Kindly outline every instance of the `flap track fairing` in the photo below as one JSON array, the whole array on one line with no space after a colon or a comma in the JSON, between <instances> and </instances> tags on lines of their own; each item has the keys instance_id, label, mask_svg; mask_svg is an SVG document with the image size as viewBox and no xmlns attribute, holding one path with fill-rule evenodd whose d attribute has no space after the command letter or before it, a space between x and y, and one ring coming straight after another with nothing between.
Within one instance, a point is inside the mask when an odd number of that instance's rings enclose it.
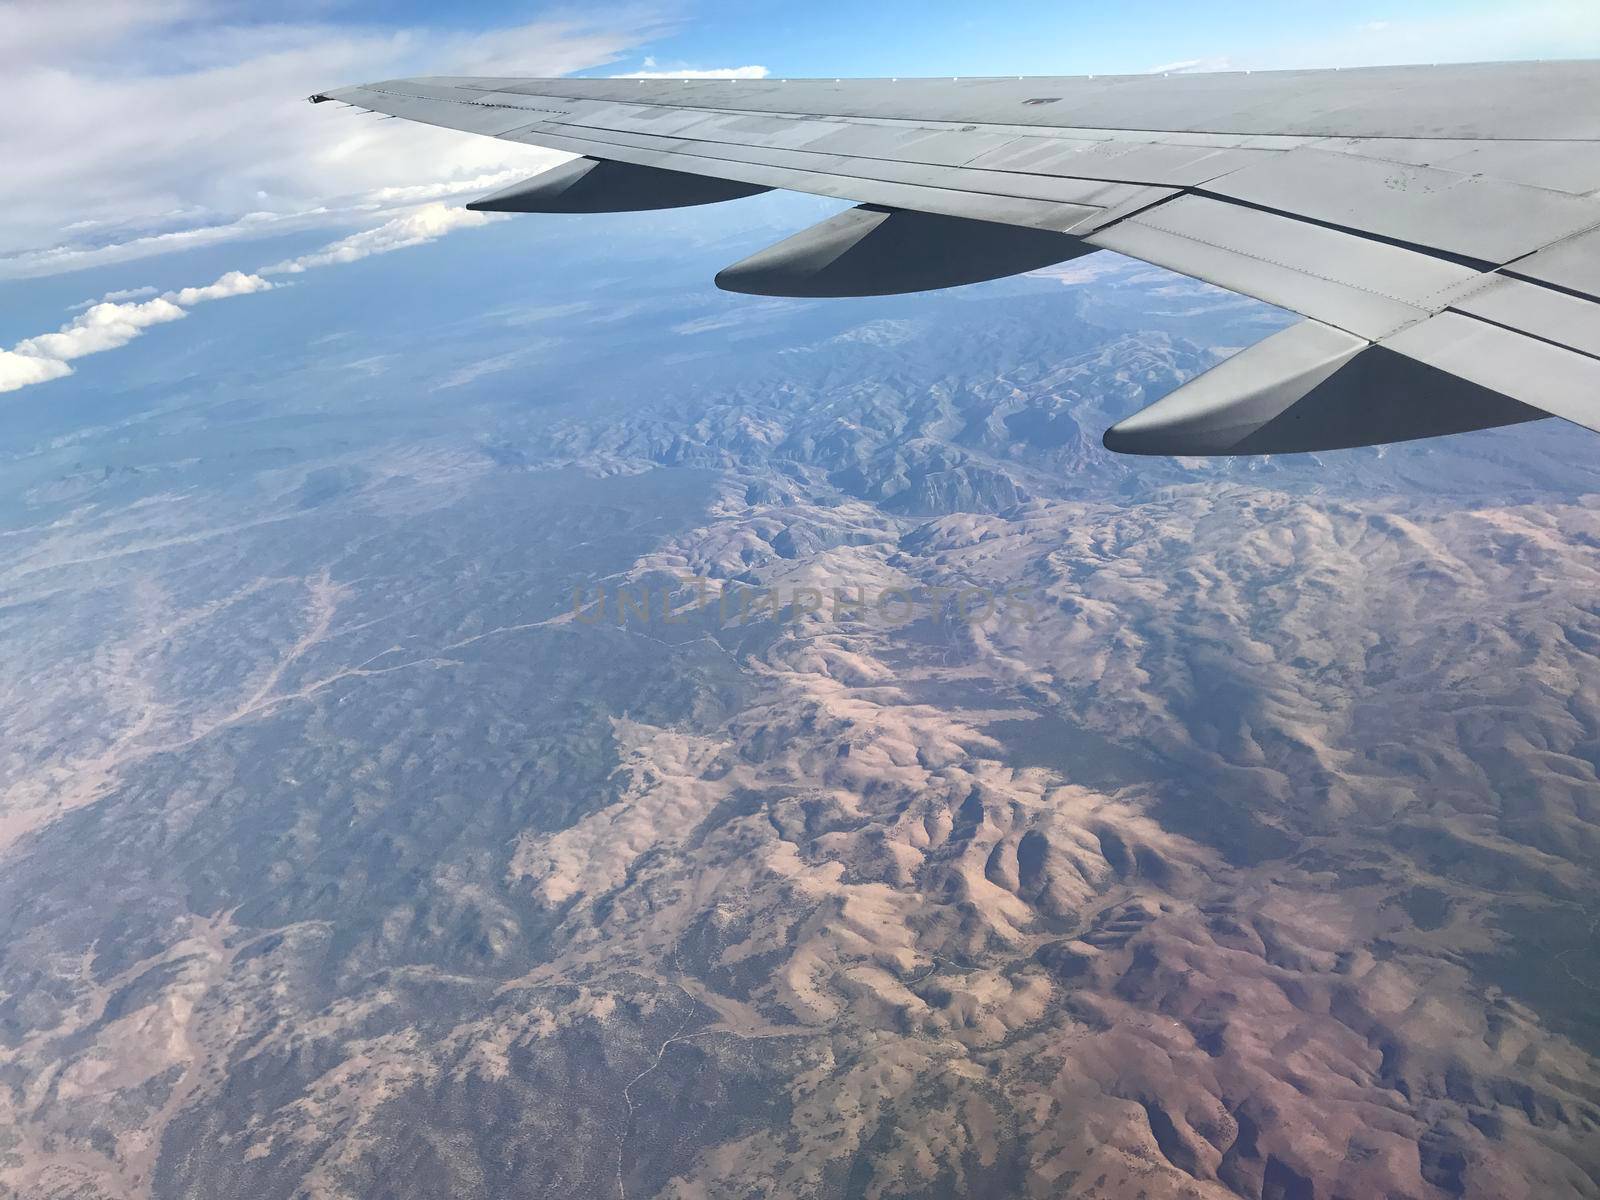
<instances>
[{"instance_id":1,"label":"flap track fairing","mask_svg":"<svg viewBox=\"0 0 1600 1200\"><path fill-rule=\"evenodd\" d=\"M521 213L592 213L646 211L703 205L751 196L771 190L766 187L688 173L583 156L494 193L465 206L474 211Z\"/></svg>"},{"instance_id":2,"label":"flap track fairing","mask_svg":"<svg viewBox=\"0 0 1600 1200\"><path fill-rule=\"evenodd\" d=\"M862 204L724 269L716 278L717 286L730 292L783 297L852 297L910 293L962 285L1023 273L1093 252L1095 248L1070 235L1048 230Z\"/></svg>"}]
</instances>

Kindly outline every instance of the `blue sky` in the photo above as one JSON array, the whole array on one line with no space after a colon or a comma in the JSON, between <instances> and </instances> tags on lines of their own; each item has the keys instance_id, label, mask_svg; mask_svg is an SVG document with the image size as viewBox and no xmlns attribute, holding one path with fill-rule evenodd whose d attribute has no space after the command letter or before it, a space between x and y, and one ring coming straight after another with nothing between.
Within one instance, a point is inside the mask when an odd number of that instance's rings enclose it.
<instances>
[{"instance_id":1,"label":"blue sky","mask_svg":"<svg viewBox=\"0 0 1600 1200\"><path fill-rule=\"evenodd\" d=\"M371 254L400 253L485 222L460 204L561 160L537 149L306 105L311 91L392 75L459 72L533 75L742 70L755 75L973 75L1332 66L1495 58L1600 56L1600 6L1593 0L1535 0L1519 5L1421 0L1320 7L1232 0L1210 3L923 2L658 0L582 9L499 0L451 5L292 0L271 9L231 0L0 0L0 95L8 115L0 137L0 394L43 397L90 355L106 355L146 335L180 343L196 307L249 294L256 309L323 286L328 274ZM748 219L729 207L699 217L709 229Z\"/></svg>"},{"instance_id":2,"label":"blue sky","mask_svg":"<svg viewBox=\"0 0 1600 1200\"><path fill-rule=\"evenodd\" d=\"M1043 74L1133 72L1179 61L1230 62L1249 68L1403 62L1499 57L1573 57L1600 53L1600 16L1583 3L1490 4L1459 0L1382 0L1345 5L1303 5L1237 0L1196 3L1177 0L1137 0L1115 4L1042 0L1003 3L943 1L862 4L857 0L818 0L802 5L773 0L713 1L635 10L661 19L667 30L639 48L662 63L699 67L760 63L777 75ZM462 31L523 23L532 12L561 13L505 0L449 8L408 0L400 4L317 6L324 13L379 26L412 23Z\"/></svg>"},{"instance_id":3,"label":"blue sky","mask_svg":"<svg viewBox=\"0 0 1600 1200\"><path fill-rule=\"evenodd\" d=\"M777 75L939 75L1112 73L1145 71L1160 65L1189 61L1254 68L1414 61L1417 49L1434 37L1438 58L1574 55L1568 20L1580 7L1562 4L1529 19L1528 6L1438 2L1338 5L1302 5L1235 0L1207 4L1166 1L1107 4L1081 2L971 3L937 0L921 4L864 4L838 0L799 5L759 0L748 4L708 4L678 32L650 48L659 61L761 62ZM1587 54L1600 52L1600 16L1591 14Z\"/></svg>"}]
</instances>

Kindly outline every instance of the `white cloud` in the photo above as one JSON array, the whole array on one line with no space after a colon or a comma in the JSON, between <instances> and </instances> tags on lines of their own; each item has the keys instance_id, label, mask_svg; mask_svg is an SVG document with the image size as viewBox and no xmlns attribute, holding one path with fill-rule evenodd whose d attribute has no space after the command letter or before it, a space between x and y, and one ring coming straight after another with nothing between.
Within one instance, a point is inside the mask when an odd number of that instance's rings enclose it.
<instances>
[{"instance_id":1,"label":"white cloud","mask_svg":"<svg viewBox=\"0 0 1600 1200\"><path fill-rule=\"evenodd\" d=\"M12 391L30 385L55 379L72 373L72 368L66 363L59 360L19 354L12 351L0 350L0 393Z\"/></svg>"},{"instance_id":2,"label":"white cloud","mask_svg":"<svg viewBox=\"0 0 1600 1200\"><path fill-rule=\"evenodd\" d=\"M113 291L100 298L106 301L119 301L143 299L158 294L159 289L151 286L138 287ZM79 306L86 307L95 302L91 301Z\"/></svg>"},{"instance_id":3,"label":"white cloud","mask_svg":"<svg viewBox=\"0 0 1600 1200\"><path fill-rule=\"evenodd\" d=\"M1179 74L1226 71L1235 69L1230 60L1224 57L1189 59L1168 63L1148 68L1146 74Z\"/></svg>"},{"instance_id":4,"label":"white cloud","mask_svg":"<svg viewBox=\"0 0 1600 1200\"><path fill-rule=\"evenodd\" d=\"M768 78L771 73L767 67L758 65L704 69L684 69L671 71L645 70L617 75L613 78L652 79L745 79L756 80ZM646 67L653 66L655 61L646 59Z\"/></svg>"},{"instance_id":5,"label":"white cloud","mask_svg":"<svg viewBox=\"0 0 1600 1200\"><path fill-rule=\"evenodd\" d=\"M530 164L492 173L479 174L469 178L379 189L371 194L372 201L383 204L417 203L454 196L484 193L500 189L575 156L551 152L553 160L548 163Z\"/></svg>"},{"instance_id":6,"label":"white cloud","mask_svg":"<svg viewBox=\"0 0 1600 1200\"><path fill-rule=\"evenodd\" d=\"M480 212L433 203L394 218L374 228L352 235L310 254L262 268L261 275L300 273L316 267L357 261L371 256L433 241L456 229L475 227L505 218L503 214Z\"/></svg>"},{"instance_id":7,"label":"white cloud","mask_svg":"<svg viewBox=\"0 0 1600 1200\"><path fill-rule=\"evenodd\" d=\"M483 175L532 174L564 157L516 144L397 121L379 121L336 105L307 105L305 96L330 87L396 75L480 71L554 76L610 64L666 28L661 18L642 8L609 8L594 17L553 19L472 35L323 23L225 23L234 6L196 0L0 0L0 70L6 79L7 113L0 134L0 278L34 277L309 228L355 227L380 213L428 196L447 196Z\"/></svg>"},{"instance_id":8,"label":"white cloud","mask_svg":"<svg viewBox=\"0 0 1600 1200\"><path fill-rule=\"evenodd\" d=\"M229 271L208 285L180 288L140 301L132 298L151 295L155 288L137 288L109 294L56 331L26 339L8 351L0 349L0 394L73 374L72 360L125 346L150 327L183 319L195 305L266 291L283 285L273 282L268 275L297 274L431 242L456 229L475 227L506 218L503 214L481 213L434 203L398 215L376 226L332 243L322 249L254 272Z\"/></svg>"},{"instance_id":9,"label":"white cloud","mask_svg":"<svg viewBox=\"0 0 1600 1200\"><path fill-rule=\"evenodd\" d=\"M94 4L63 2L41 3L36 0L0 0L0 25L7 33L0 45L0 68L9 73L30 63L59 56L63 46L70 46L76 58L88 56L143 28L158 27L202 15L203 6L190 0L99 0Z\"/></svg>"},{"instance_id":10,"label":"white cloud","mask_svg":"<svg viewBox=\"0 0 1600 1200\"><path fill-rule=\"evenodd\" d=\"M13 347L13 353L22 356L66 362L126 345L148 327L183 319L187 314L183 308L163 296L143 302L117 303L104 302L94 305L57 331L24 340Z\"/></svg>"},{"instance_id":11,"label":"white cloud","mask_svg":"<svg viewBox=\"0 0 1600 1200\"><path fill-rule=\"evenodd\" d=\"M1520 4L1507 4L1500 0L1458 0L1446 14L1409 17L1396 16L1332 28L1312 40L1263 41L1237 56L1243 66L1262 68L1317 68L1549 58L1585 58L1600 54L1600 27L1595 0L1529 0Z\"/></svg>"},{"instance_id":12,"label":"white cloud","mask_svg":"<svg viewBox=\"0 0 1600 1200\"><path fill-rule=\"evenodd\" d=\"M77 270L118 264L166 253L196 249L229 242L296 232L307 228L371 217L374 205L332 209L322 206L290 213L248 212L234 220L89 246L67 244L34 251L28 251L0 260L0 278L20 279L52 275Z\"/></svg>"},{"instance_id":13,"label":"white cloud","mask_svg":"<svg viewBox=\"0 0 1600 1200\"><path fill-rule=\"evenodd\" d=\"M70 361L124 346L150 327L183 319L187 311L165 296L141 302L102 302L95 304L55 332L26 339L9 351L0 351L0 393L73 374Z\"/></svg>"},{"instance_id":14,"label":"white cloud","mask_svg":"<svg viewBox=\"0 0 1600 1200\"><path fill-rule=\"evenodd\" d=\"M462 387L486 376L502 373L511 370L529 357L535 348L526 347L468 364L445 377L434 387L434 391L447 390Z\"/></svg>"},{"instance_id":15,"label":"white cloud","mask_svg":"<svg viewBox=\"0 0 1600 1200\"><path fill-rule=\"evenodd\" d=\"M257 274L249 274L238 271L229 271L212 284L201 287L190 287L168 293L164 298L183 307L190 307L199 303L250 294L270 289L277 285Z\"/></svg>"},{"instance_id":16,"label":"white cloud","mask_svg":"<svg viewBox=\"0 0 1600 1200\"><path fill-rule=\"evenodd\" d=\"M87 300L71 306L70 311L81 311L99 303L107 301L114 302L143 299L158 294L160 289L150 286L116 290L107 293L98 299Z\"/></svg>"},{"instance_id":17,"label":"white cloud","mask_svg":"<svg viewBox=\"0 0 1600 1200\"><path fill-rule=\"evenodd\" d=\"M430 34L428 49L432 65L419 73L455 73L494 76L556 76L617 61L626 50L665 33L671 27L658 12L642 6L612 4L606 20L550 19L453 39Z\"/></svg>"},{"instance_id":18,"label":"white cloud","mask_svg":"<svg viewBox=\"0 0 1600 1200\"><path fill-rule=\"evenodd\" d=\"M769 71L760 65L699 69L636 56L646 43L674 27L648 0L595 7L595 16L555 18L473 34L309 20L302 14L339 13L345 6L307 0L269 22L233 18L248 8L232 0L0 0L0 76L6 79L6 117L0 126L0 279L36 277L309 228L353 230L387 209L466 193L479 178L531 174L556 160L532 148L398 121L379 121L333 105L308 106L304 96L336 85L396 75L477 71L549 76L641 61L640 78L765 78ZM1392 14L1364 26L1347 16L1313 40L1273 39L1269 29L1233 55L1239 66L1301 66L1600 54L1595 0L1533 0L1509 7L1498 0L1464 0L1447 15L1415 18ZM1164 70L1226 67L1225 59L1202 59L1165 65Z\"/></svg>"}]
</instances>

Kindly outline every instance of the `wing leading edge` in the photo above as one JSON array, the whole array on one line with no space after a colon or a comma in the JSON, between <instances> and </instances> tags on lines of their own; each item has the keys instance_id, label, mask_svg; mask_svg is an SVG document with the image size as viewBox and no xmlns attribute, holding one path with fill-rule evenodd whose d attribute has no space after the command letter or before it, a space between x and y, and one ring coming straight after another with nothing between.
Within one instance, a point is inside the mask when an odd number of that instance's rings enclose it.
<instances>
[{"instance_id":1,"label":"wing leading edge","mask_svg":"<svg viewBox=\"0 0 1600 1200\"><path fill-rule=\"evenodd\" d=\"M1109 449L1148 454L1251 454L1342 448L1493 427L1553 414L1600 432L1600 62L1199 75L957 80L641 80L434 78L388 81L313 95L416 121L569 152L579 159L476 203L499 211L602 212L710 203L780 187L850 200L861 205L723 271L717 282L729 290L802 296L879 294L957 285L1111 249L1298 312L1309 319L1228 360L1106 433Z\"/></svg>"}]
</instances>

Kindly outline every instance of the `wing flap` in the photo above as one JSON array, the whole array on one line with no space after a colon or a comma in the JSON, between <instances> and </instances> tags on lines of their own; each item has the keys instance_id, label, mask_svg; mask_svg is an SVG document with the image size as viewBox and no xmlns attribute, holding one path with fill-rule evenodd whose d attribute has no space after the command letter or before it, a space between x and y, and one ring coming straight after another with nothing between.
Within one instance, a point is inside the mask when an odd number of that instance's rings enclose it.
<instances>
[{"instance_id":1,"label":"wing flap","mask_svg":"<svg viewBox=\"0 0 1600 1200\"><path fill-rule=\"evenodd\" d=\"M1445 312L1399 333L1382 344L1389 350L1600 433L1600 359L1459 312Z\"/></svg>"},{"instance_id":2,"label":"wing flap","mask_svg":"<svg viewBox=\"0 0 1600 1200\"><path fill-rule=\"evenodd\" d=\"M1379 339L1442 308L1453 294L1476 283L1482 274L1469 267L1333 229L1208 198L1184 195L1090 235L1093 243L1307 315L1372 341Z\"/></svg>"},{"instance_id":3,"label":"wing flap","mask_svg":"<svg viewBox=\"0 0 1600 1200\"><path fill-rule=\"evenodd\" d=\"M1525 333L1600 359L1600 303L1556 291L1498 274L1484 287L1457 300L1451 308L1473 317Z\"/></svg>"},{"instance_id":4,"label":"wing flap","mask_svg":"<svg viewBox=\"0 0 1600 1200\"><path fill-rule=\"evenodd\" d=\"M962 190L958 188L863 177L830 170L801 169L628 144L540 131L513 135L508 139L593 157L716 177L767 187L794 190L841 199L938 214L1063 231L1108 211L1101 207Z\"/></svg>"},{"instance_id":5,"label":"wing flap","mask_svg":"<svg viewBox=\"0 0 1600 1200\"><path fill-rule=\"evenodd\" d=\"M1600 299L1600 229L1595 229L1547 248L1527 258L1510 265L1508 270L1511 274L1569 290L1593 299Z\"/></svg>"},{"instance_id":6,"label":"wing flap","mask_svg":"<svg viewBox=\"0 0 1600 1200\"><path fill-rule=\"evenodd\" d=\"M1010 140L1005 145L975 158L969 165L983 169L1045 175L1059 175L1122 182L1185 187L1197 186L1277 152L1266 150L1154 142L1146 143L1112 140L1025 136Z\"/></svg>"},{"instance_id":7,"label":"wing flap","mask_svg":"<svg viewBox=\"0 0 1600 1200\"><path fill-rule=\"evenodd\" d=\"M1410 166L1302 147L1248 165L1207 185L1207 192L1326 224L1498 266L1600 223L1600 202L1559 192L1424 166Z\"/></svg>"},{"instance_id":8,"label":"wing flap","mask_svg":"<svg viewBox=\"0 0 1600 1200\"><path fill-rule=\"evenodd\" d=\"M1463 139L1331 138L1314 143L1319 149L1383 162L1440 167L1453 172L1517 182L1532 187L1586 196L1600 189L1600 156L1573 152L1579 148L1569 141L1535 140L1504 141Z\"/></svg>"},{"instance_id":9,"label":"wing flap","mask_svg":"<svg viewBox=\"0 0 1600 1200\"><path fill-rule=\"evenodd\" d=\"M507 139L542 146L554 146L554 139L563 139L563 146L580 145L596 156L621 156L622 147L701 159L700 171L713 174L723 169L715 164L759 165L800 175L821 174L867 182L892 182L984 196L1000 196L1041 202L1039 217L1027 222L1065 229L1085 216L1069 208L1109 209L1144 194L1153 200L1177 189L1155 192L1137 185L1067 177L1037 176L930 164L891 158L856 156L764 146L753 146L545 122L506 134ZM1048 205L1066 206L1060 215L1051 216Z\"/></svg>"}]
</instances>

